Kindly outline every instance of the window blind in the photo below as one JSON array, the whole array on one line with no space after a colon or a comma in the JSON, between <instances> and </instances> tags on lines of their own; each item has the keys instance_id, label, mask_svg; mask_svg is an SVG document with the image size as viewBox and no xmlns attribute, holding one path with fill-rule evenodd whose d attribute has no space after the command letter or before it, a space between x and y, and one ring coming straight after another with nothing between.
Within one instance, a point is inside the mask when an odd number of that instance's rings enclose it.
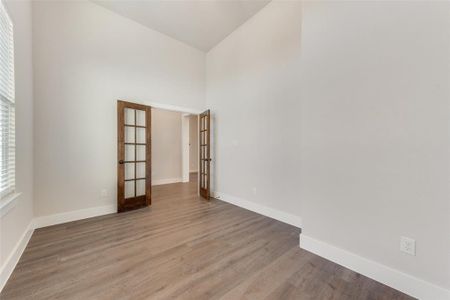
<instances>
[{"instance_id":1,"label":"window blind","mask_svg":"<svg viewBox=\"0 0 450 300\"><path fill-rule=\"evenodd\" d=\"M1 157L0 164L1 173L0 178L0 197L2 198L14 192L15 186L15 95L14 72L14 54L13 31L13 25L6 10L2 1L0 1L0 126L1 134L0 143L1 141L0 154Z\"/></svg>"}]
</instances>

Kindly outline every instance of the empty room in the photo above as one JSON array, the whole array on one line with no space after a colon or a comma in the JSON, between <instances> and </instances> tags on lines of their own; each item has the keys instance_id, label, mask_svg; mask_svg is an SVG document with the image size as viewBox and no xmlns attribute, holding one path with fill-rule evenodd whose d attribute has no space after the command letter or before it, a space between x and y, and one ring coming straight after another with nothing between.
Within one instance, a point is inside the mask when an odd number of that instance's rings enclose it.
<instances>
[{"instance_id":1,"label":"empty room","mask_svg":"<svg viewBox=\"0 0 450 300\"><path fill-rule=\"evenodd\" d=\"M403 299L450 300L450 1L231 0L0 0L0 158L0 300L83 299L311 299Z\"/></svg>"}]
</instances>

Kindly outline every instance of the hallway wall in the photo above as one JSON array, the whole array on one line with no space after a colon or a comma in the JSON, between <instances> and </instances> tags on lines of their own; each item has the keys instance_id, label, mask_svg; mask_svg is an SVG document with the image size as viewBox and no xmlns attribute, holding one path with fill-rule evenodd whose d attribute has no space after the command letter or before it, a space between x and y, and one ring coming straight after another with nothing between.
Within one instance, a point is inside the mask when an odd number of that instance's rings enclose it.
<instances>
[{"instance_id":1,"label":"hallway wall","mask_svg":"<svg viewBox=\"0 0 450 300\"><path fill-rule=\"evenodd\" d=\"M198 132L198 116L196 115L191 115L189 118L190 122L189 123L189 142L190 146L189 151L189 160L190 172L197 172L199 167L199 163L198 161L199 157L199 153L198 151L199 147Z\"/></svg>"},{"instance_id":2,"label":"hallway wall","mask_svg":"<svg viewBox=\"0 0 450 300\"><path fill-rule=\"evenodd\" d=\"M182 139L181 126L182 113L159 109L152 109L152 118L151 122L152 130L152 185L180 182L182 179L182 148L181 143Z\"/></svg>"}]
</instances>

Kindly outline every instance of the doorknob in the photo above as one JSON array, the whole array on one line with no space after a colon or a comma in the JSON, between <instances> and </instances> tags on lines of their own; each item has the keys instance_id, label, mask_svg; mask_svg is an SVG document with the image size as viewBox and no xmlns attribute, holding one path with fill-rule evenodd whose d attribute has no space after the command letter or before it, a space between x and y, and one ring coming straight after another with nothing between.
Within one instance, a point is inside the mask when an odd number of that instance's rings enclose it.
<instances>
[{"instance_id":1,"label":"doorknob","mask_svg":"<svg viewBox=\"0 0 450 300\"><path fill-rule=\"evenodd\" d=\"M124 161L123 160L119 160L119 164L124 164Z\"/></svg>"}]
</instances>

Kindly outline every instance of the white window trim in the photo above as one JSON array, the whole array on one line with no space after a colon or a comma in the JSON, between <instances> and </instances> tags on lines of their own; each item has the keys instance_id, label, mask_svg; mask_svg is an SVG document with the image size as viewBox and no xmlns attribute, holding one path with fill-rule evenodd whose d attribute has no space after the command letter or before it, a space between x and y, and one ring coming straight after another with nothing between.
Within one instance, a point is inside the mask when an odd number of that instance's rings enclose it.
<instances>
[{"instance_id":1,"label":"white window trim","mask_svg":"<svg viewBox=\"0 0 450 300\"><path fill-rule=\"evenodd\" d=\"M0 196L0 218L8 213L14 206L15 208L16 200L21 194L21 193L17 191L15 181L14 179L14 185L10 186L10 188L2 192ZM12 101L13 107L15 107L15 88L14 77L15 79L14 70L15 60L14 49L13 49L12 64L12 73L13 86L12 95L8 95L13 99L9 99L7 94L3 96L8 100ZM7 7L4 0L0 0L1 9L4 11L13 31L12 33L14 36L14 25L11 17ZM14 177L17 169L16 161L14 164ZM14 128L14 138L16 133ZM14 48L14 39L13 41L13 48Z\"/></svg>"},{"instance_id":2,"label":"white window trim","mask_svg":"<svg viewBox=\"0 0 450 300\"><path fill-rule=\"evenodd\" d=\"M0 218L6 215L12 209L16 206L17 200L22 193L20 192L14 192L4 197L0 202Z\"/></svg>"}]
</instances>

